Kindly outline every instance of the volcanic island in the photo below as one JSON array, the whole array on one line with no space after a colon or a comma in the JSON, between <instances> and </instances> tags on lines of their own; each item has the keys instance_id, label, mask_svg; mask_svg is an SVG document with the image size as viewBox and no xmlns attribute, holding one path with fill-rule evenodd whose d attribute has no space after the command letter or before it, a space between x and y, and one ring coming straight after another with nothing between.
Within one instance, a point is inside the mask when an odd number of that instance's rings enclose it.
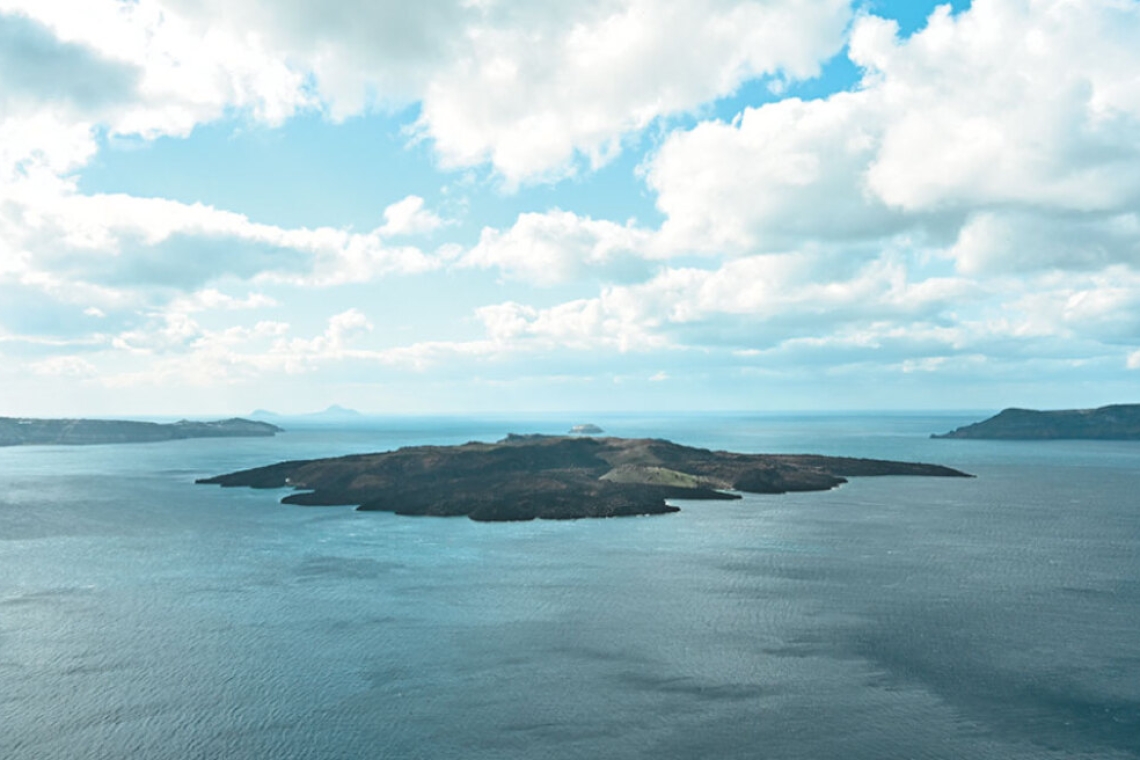
<instances>
[{"instance_id":1,"label":"volcanic island","mask_svg":"<svg viewBox=\"0 0 1140 760\"><path fill-rule=\"evenodd\" d=\"M455 446L414 446L387 452L285 462L198 480L201 484L268 489L291 488L297 491L282 499L283 503L310 506L354 505L361 511L386 511L402 515L465 516L477 521L512 521L663 514L680 511L666 499L735 500L741 492L764 494L829 490L846 482L848 477L896 475L917 476L972 477L964 472L938 465L868 459L792 454L744 454L690 447L659 439L635 439L511 434L496 443L471 442Z\"/></svg>"}]
</instances>

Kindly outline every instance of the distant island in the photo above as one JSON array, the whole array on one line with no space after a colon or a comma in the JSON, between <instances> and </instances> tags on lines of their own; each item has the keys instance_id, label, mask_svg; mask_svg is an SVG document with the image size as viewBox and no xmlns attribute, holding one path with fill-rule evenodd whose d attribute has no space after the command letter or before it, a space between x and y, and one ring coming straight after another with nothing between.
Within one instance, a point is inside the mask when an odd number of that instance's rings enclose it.
<instances>
[{"instance_id":1,"label":"distant island","mask_svg":"<svg viewBox=\"0 0 1140 760\"><path fill-rule=\"evenodd\" d=\"M1140 440L1140 404L1122 404L1089 409L1043 411L1015 408L1009 408L990 418L941 435L935 434L931 438L956 439L996 439L1019 440L1075 439Z\"/></svg>"},{"instance_id":2,"label":"distant island","mask_svg":"<svg viewBox=\"0 0 1140 760\"><path fill-rule=\"evenodd\" d=\"M301 423L325 424L334 423L359 423L367 419L366 415L356 410L334 404L320 411L297 414L282 414L263 409L256 409L248 415L251 419L264 421L277 420L285 420L292 424Z\"/></svg>"},{"instance_id":3,"label":"distant island","mask_svg":"<svg viewBox=\"0 0 1140 760\"><path fill-rule=\"evenodd\" d=\"M827 490L846 482L848 476L906 475L968 477L965 473L938 465L810 455L742 454L688 447L659 439L627 439L513 434L496 443L472 442L457 446L417 446L388 452L289 462L197 480L226 487L293 488L298 492L285 497L283 503L312 506L355 505L362 511L386 511L404 515L463 516L479 521L503 521L646 515L679 511L665 499L740 499L736 491L770 494Z\"/></svg>"},{"instance_id":4,"label":"distant island","mask_svg":"<svg viewBox=\"0 0 1140 760\"><path fill-rule=\"evenodd\" d=\"M0 417L0 446L43 445L87 445L121 443L146 443L195 438L242 437L261 437L272 436L283 430L272 424L237 418L207 422L184 420L169 424L135 421L80 419L41 419Z\"/></svg>"}]
</instances>

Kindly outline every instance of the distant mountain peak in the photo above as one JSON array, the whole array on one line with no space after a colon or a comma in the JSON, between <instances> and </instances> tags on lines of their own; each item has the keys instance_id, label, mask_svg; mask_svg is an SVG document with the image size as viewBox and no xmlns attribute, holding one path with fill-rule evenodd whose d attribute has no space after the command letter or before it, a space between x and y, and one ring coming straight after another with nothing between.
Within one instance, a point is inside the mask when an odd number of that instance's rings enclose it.
<instances>
[{"instance_id":1,"label":"distant mountain peak","mask_svg":"<svg viewBox=\"0 0 1140 760\"><path fill-rule=\"evenodd\" d=\"M315 413L323 416L328 415L359 417L365 416L363 414L356 410L336 404L332 404L321 412Z\"/></svg>"},{"instance_id":2,"label":"distant mountain peak","mask_svg":"<svg viewBox=\"0 0 1140 760\"><path fill-rule=\"evenodd\" d=\"M263 409L257 409L248 416L253 419L279 419L284 418L305 420L337 420L360 419L366 416L360 412L337 404L333 404L320 411L296 414L283 414Z\"/></svg>"}]
</instances>

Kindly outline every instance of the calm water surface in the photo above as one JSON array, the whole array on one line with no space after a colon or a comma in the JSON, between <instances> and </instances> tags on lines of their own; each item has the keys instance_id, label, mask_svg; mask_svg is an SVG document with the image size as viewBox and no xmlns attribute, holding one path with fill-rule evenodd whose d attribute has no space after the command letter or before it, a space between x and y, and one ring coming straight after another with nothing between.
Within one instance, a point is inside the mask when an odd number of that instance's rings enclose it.
<instances>
[{"instance_id":1,"label":"calm water surface","mask_svg":"<svg viewBox=\"0 0 1140 760\"><path fill-rule=\"evenodd\" d=\"M279 505L281 493L194 486L195 477L288 459L500 437L508 432L561 432L580 419L400 419L349 430L297 429L277 438L119 446L0 449L0 757L7 758L649 758L1140 758L1140 444L1104 442L1000 443L927 439L978 416L725 416L594 418L614 435L659 435L687 444L751 451L812 452L934 461L972 471L978 479L871 478L825 493L749 497L734 503L682 502L679 514L648 518L497 524Z\"/></svg>"}]
</instances>

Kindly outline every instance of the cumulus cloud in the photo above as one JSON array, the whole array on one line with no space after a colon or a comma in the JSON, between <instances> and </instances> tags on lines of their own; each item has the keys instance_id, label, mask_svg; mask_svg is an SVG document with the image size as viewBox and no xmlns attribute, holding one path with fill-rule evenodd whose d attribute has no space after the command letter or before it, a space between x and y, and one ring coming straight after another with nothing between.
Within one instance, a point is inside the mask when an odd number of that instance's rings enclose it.
<instances>
[{"instance_id":1,"label":"cumulus cloud","mask_svg":"<svg viewBox=\"0 0 1140 760\"><path fill-rule=\"evenodd\" d=\"M1082 211L1111 211L1134 203L1140 196L1140 100L1132 73L1140 63L1136 40L1140 32L1140 6L1109 0L1073 3L1056 0L982 0L957 17L940 7L921 34L899 42L893 22L868 17L855 27L851 44L851 58L866 69L865 94L877 100L886 118L879 149L867 172L868 189L885 203L904 210L1001 204Z\"/></svg>"},{"instance_id":2,"label":"cumulus cloud","mask_svg":"<svg viewBox=\"0 0 1140 760\"><path fill-rule=\"evenodd\" d=\"M167 310L153 313L147 324L115 336L85 363L104 362L113 369L99 373L99 382L111 388L160 387L169 383L203 387L253 381L267 374L302 374L332 363L340 362L354 355L352 344L371 331L372 325L365 315L355 308L330 316L322 333L309 338L291 336L292 326L284 322L263 319L247 325L237 325L216 329L204 326L184 304L177 304ZM132 358L145 360L132 369ZM216 297L205 293L202 298L209 300Z\"/></svg>"},{"instance_id":3,"label":"cumulus cloud","mask_svg":"<svg viewBox=\"0 0 1140 760\"><path fill-rule=\"evenodd\" d=\"M0 101L8 113L22 106L34 106L45 103L65 104L76 113L99 116L108 106L127 103L139 96L140 69L123 62L105 58L83 45L61 41L44 25L26 17L0 13Z\"/></svg>"},{"instance_id":4,"label":"cumulus cloud","mask_svg":"<svg viewBox=\"0 0 1140 760\"><path fill-rule=\"evenodd\" d=\"M220 117L227 108L246 109L256 118L275 124L313 101L304 84L305 72L291 67L286 59L263 45L257 30L236 28L212 22L210 18L175 12L160 0L141 0L129 3L100 0L73 3L32 0L1 0L0 15L28 19L51 32L61 48L52 55L54 65L61 65L61 52L82 49L137 74L135 96L102 116L113 134L151 136L188 134L197 125Z\"/></svg>"},{"instance_id":5,"label":"cumulus cloud","mask_svg":"<svg viewBox=\"0 0 1140 760\"><path fill-rule=\"evenodd\" d=\"M402 200L387 207L384 212L385 224L376 230L377 234L382 237L419 235L428 233L444 225L444 220L433 212L425 208L425 202L423 198L411 194Z\"/></svg>"},{"instance_id":6,"label":"cumulus cloud","mask_svg":"<svg viewBox=\"0 0 1140 760\"><path fill-rule=\"evenodd\" d=\"M476 359L513 350L491 340L459 341L425 341L403 346L375 347L368 340L375 330L372 320L357 307L329 316L322 331L307 338L288 323L272 320L259 320L252 324L213 329L206 327L186 310L171 309L153 314L148 324L112 337L81 365L70 361L70 357L53 357L41 362L40 374L84 371L84 376L93 376L98 362L114 369L98 372L97 381L109 388L154 388L172 384L206 388L226 384L252 383L269 376L297 376L351 366L365 367L373 377L379 369L418 372L461 358ZM130 369L132 358L146 360Z\"/></svg>"},{"instance_id":7,"label":"cumulus cloud","mask_svg":"<svg viewBox=\"0 0 1140 760\"><path fill-rule=\"evenodd\" d=\"M494 343L512 351L563 349L579 351L607 349L623 352L665 348L668 342L652 331L653 319L644 315L639 306L623 298L624 293L617 289L608 289L600 298L577 300L542 309L511 302L479 308L477 315Z\"/></svg>"},{"instance_id":8,"label":"cumulus cloud","mask_svg":"<svg viewBox=\"0 0 1140 760\"><path fill-rule=\"evenodd\" d=\"M811 77L841 46L850 15L849 0L718 0L597 0L535 4L521 0L327 3L314 0L140 0L129 4L100 0L72 3L1 0L0 12L55 35L28 34L23 58L36 60L36 46L55 44L54 67L88 50L124 76L70 80L133 85L137 96L103 117L113 134L182 135L233 108L274 124L303 109L320 107L339 120L371 108L421 103L416 130L430 140L446 166L490 164L510 183L567 174L579 155L596 167L618 152L622 138L662 117L691 111L761 75L789 79Z\"/></svg>"},{"instance_id":9,"label":"cumulus cloud","mask_svg":"<svg viewBox=\"0 0 1140 760\"><path fill-rule=\"evenodd\" d=\"M667 217L662 228L662 243L671 249L737 253L759 250L785 250L809 239L856 241L877 238L897 230L905 223L900 214L863 192L862 177L875 154L880 117L867 106L863 93L840 93L825 100L806 102L793 98L758 108L747 108L734 123L704 122L692 129L673 132L648 165L646 182L657 194L657 206Z\"/></svg>"},{"instance_id":10,"label":"cumulus cloud","mask_svg":"<svg viewBox=\"0 0 1140 760\"><path fill-rule=\"evenodd\" d=\"M895 22L866 15L858 20L851 35L850 58L865 71L860 89L805 103L792 99L745 110L734 123L709 122L672 134L648 166L647 178L667 219L663 229L674 247L741 251L791 248L806 241L873 239L906 232L932 242L954 242L967 270L993 258L985 241L1005 237L1001 247L1029 263L1035 242L1033 221L1067 216L1073 238L1091 233L1097 250L1080 252L1054 239L1043 257L1056 263L1130 260L1136 253L1127 230L1140 198L1140 101L1132 74L1140 65L1140 5L1109 0L1075 3L1058 0L976 0L968 10L952 16L947 5L938 9L921 32L900 40Z\"/></svg>"},{"instance_id":11,"label":"cumulus cloud","mask_svg":"<svg viewBox=\"0 0 1140 760\"><path fill-rule=\"evenodd\" d=\"M901 372L954 372L1017 360L1100 361L1114 357L1123 364L1140 332L1140 275L1122 266L1081 274L1051 272L996 277L985 283L958 275L944 276L921 271L931 263L890 253L845 265L842 252L826 254L789 253L741 257L714 268L670 267L642 284L604 287L598 296L541 308L512 301L478 309L487 339L500 354L571 351L583 356L638 354L658 358L674 353L746 367L894 367Z\"/></svg>"},{"instance_id":12,"label":"cumulus cloud","mask_svg":"<svg viewBox=\"0 0 1140 760\"><path fill-rule=\"evenodd\" d=\"M767 74L799 79L816 75L820 64L839 49L849 12L846 0L755 2L695 2L691 0L626 0L608 3L551 4L549 13L529 12L512 26L484 23L469 28L465 47L426 84L418 127L433 140L446 165L468 166L488 161L512 183L567 172L576 154L584 156L593 167L604 163L619 150L622 136L641 129L660 117L685 112L713 99L732 93L743 81ZM521 14L503 13L503 17L519 20Z\"/></svg>"},{"instance_id":13,"label":"cumulus cloud","mask_svg":"<svg viewBox=\"0 0 1140 760\"><path fill-rule=\"evenodd\" d=\"M1133 72L1140 70L1140 4L1118 0L976 0L960 14L939 8L921 31L902 39L894 22L863 13L853 20L848 0L593 0L534 4L522 0L318 3L314 0L95 0L77 4L0 0L0 332L0 346L29 355L28 376L85 378L120 385L245 382L274 373L297 375L351 365L366 373L536 363L534 372L573 375L576 364L611 361L660 390L685 383L691 356L769 378L776 367L855 373L862 366L912 376L991 371L997 366L1140 368L1140 92ZM412 194L388 207L374 230L278 226L205 204L81 192L75 175L95 154L104 136L185 136L200 124L228 116L275 125L308 108L337 121L371 109L417 105L408 138L427 141L443 168L491 166L488 187L512 189L597 168L656 128L664 136L639 173L664 219L657 229L540 205L459 242L444 235L464 228ZM359 294L385 276L447 271L456 280L474 268L502 276L469 298L468 338L426 319L416 341L401 345ZM863 77L857 88L812 101L790 98L682 127L668 117L690 113L760 77L774 84L809 76L845 42ZM326 322L293 325L279 320L296 292L338 300ZM85 340L83 359L51 355L72 350Z\"/></svg>"},{"instance_id":14,"label":"cumulus cloud","mask_svg":"<svg viewBox=\"0 0 1140 760\"><path fill-rule=\"evenodd\" d=\"M277 346L277 350L298 355L327 357L343 355L349 344L358 337L372 331L373 326L369 319L358 309L353 308L335 315L329 319L327 328L324 333L312 339L295 339L287 343L282 343Z\"/></svg>"},{"instance_id":15,"label":"cumulus cloud","mask_svg":"<svg viewBox=\"0 0 1140 760\"><path fill-rule=\"evenodd\" d=\"M957 239L947 252L965 275L981 276L1002 273L1056 270L1094 271L1119 263L1140 266L1140 216L1134 212L1114 214L1057 214L1045 215L1024 211L982 211L971 215L959 231Z\"/></svg>"},{"instance_id":16,"label":"cumulus cloud","mask_svg":"<svg viewBox=\"0 0 1140 760\"><path fill-rule=\"evenodd\" d=\"M460 267L497 268L506 276L545 286L566 282L579 278L588 270L608 270L612 274L615 265L637 266L637 262L652 254L652 236L650 232L633 226L581 217L571 212L555 210L545 213L522 213L508 230L484 228L477 244L459 258Z\"/></svg>"},{"instance_id":17,"label":"cumulus cloud","mask_svg":"<svg viewBox=\"0 0 1140 760\"><path fill-rule=\"evenodd\" d=\"M755 358L808 363L813 352L833 363L854 359L880 363L891 355L904 371L946 371L1004 357L1107 360L1137 341L1136 307L1140 248L1140 100L1132 73L1140 67L1140 5L1109 0L1075 4L1056 0L978 0L958 15L940 7L923 30L900 40L895 22L866 15L855 22L849 56L865 72L859 89L808 102L791 99L746 110L731 123L712 121L672 133L647 165L646 178L666 219L657 237L658 249L720 252L741 258L718 271L669 272L682 309L664 324L686 328L682 341L702 345L721 337ZM875 247L898 252L866 261ZM738 318L721 324L715 312L732 311ZM838 277L846 260L860 265Z\"/></svg>"},{"instance_id":18,"label":"cumulus cloud","mask_svg":"<svg viewBox=\"0 0 1140 760\"><path fill-rule=\"evenodd\" d=\"M605 287L599 296L540 309L512 302L482 308L477 313L491 339L499 342L584 350L648 351L653 349L715 347L739 350L757 349L800 336L825 334L857 324L891 321L898 323L939 319L949 305L962 306L968 298L969 283L953 278L930 278L910 283L903 263L889 258L874 259L855 266L826 266L839 258L791 253L750 257L731 261L716 269L667 268L642 284Z\"/></svg>"},{"instance_id":19,"label":"cumulus cloud","mask_svg":"<svg viewBox=\"0 0 1140 760\"><path fill-rule=\"evenodd\" d=\"M369 281L385 275L421 273L441 266L437 258L413 246L387 244L387 236L422 232L440 224L438 216L423 208L423 200L413 196L388 208L386 225L365 234L330 228L285 228L251 222L246 216L205 205L115 194L82 195L74 191L70 182L44 183L39 192L26 192L27 182L0 189L0 240L12 253L8 275L30 286L37 283L66 297L82 292L61 287L69 283L103 291L104 298L94 298L91 291L82 295L94 305L122 299L118 292L164 288L176 292L189 292L226 277L322 286Z\"/></svg>"}]
</instances>

